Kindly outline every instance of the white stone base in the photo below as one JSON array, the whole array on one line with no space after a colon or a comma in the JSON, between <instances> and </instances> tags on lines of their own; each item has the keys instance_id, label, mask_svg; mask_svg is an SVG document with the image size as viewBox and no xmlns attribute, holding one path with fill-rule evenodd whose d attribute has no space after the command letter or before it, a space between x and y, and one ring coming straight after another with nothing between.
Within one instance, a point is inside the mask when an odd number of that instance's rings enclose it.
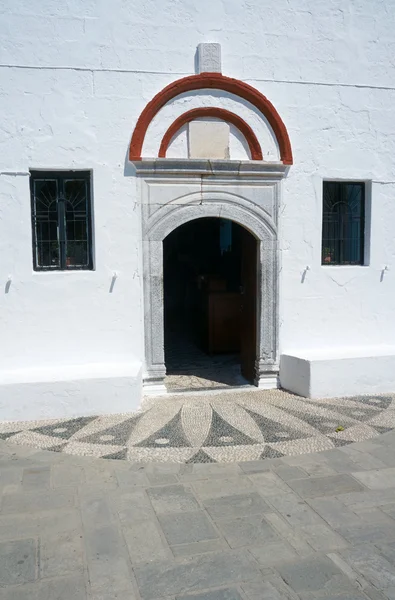
<instances>
[{"instance_id":1,"label":"white stone base","mask_svg":"<svg viewBox=\"0 0 395 600\"><path fill-rule=\"evenodd\" d=\"M279 379L277 375L272 375L265 377L261 377L258 382L256 387L260 389L277 389L279 386Z\"/></svg>"},{"instance_id":2,"label":"white stone base","mask_svg":"<svg viewBox=\"0 0 395 600\"><path fill-rule=\"evenodd\" d=\"M329 351L305 352L298 352L294 354L282 354L280 364L280 381L281 387L304 397L315 398L337 397L395 392L395 347L372 347L368 348L333 349Z\"/></svg>"},{"instance_id":3,"label":"white stone base","mask_svg":"<svg viewBox=\"0 0 395 600\"><path fill-rule=\"evenodd\" d=\"M150 396L162 396L168 394L168 390L162 380L157 382L148 380L143 380L143 397Z\"/></svg>"},{"instance_id":4,"label":"white stone base","mask_svg":"<svg viewBox=\"0 0 395 600\"><path fill-rule=\"evenodd\" d=\"M28 369L0 372L0 420L34 420L56 418L69 418L81 416L123 413L137 410L141 406L142 388L142 364L120 363L100 363L80 366L54 367L47 369Z\"/></svg>"}]
</instances>

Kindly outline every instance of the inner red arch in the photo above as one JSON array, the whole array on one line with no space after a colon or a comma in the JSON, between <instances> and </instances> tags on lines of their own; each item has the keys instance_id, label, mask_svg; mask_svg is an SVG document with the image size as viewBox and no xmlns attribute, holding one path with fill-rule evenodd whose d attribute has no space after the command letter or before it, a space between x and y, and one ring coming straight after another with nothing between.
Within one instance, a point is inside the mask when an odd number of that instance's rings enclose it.
<instances>
[{"instance_id":1,"label":"inner red arch","mask_svg":"<svg viewBox=\"0 0 395 600\"><path fill-rule=\"evenodd\" d=\"M216 107L202 107L190 110L179 116L170 126L163 137L160 147L158 157L165 158L168 147L173 137L182 126L191 121L203 117L213 117L221 119L234 125L244 136L249 146L252 160L262 160L263 158L261 147L257 138L251 127L240 117L236 114L224 109Z\"/></svg>"},{"instance_id":2,"label":"inner red arch","mask_svg":"<svg viewBox=\"0 0 395 600\"><path fill-rule=\"evenodd\" d=\"M266 118L273 130L280 148L280 156L283 163L290 166L293 162L291 146L287 130L281 118L274 107L266 97L250 85L238 80L224 76L218 73L202 73L202 74L185 77L170 84L162 90L148 103L140 115L132 136L129 152L129 160L134 161L141 160L141 154L144 140L149 124L162 107L168 102L180 94L190 91L201 89L219 89L238 96L253 104Z\"/></svg>"}]
</instances>

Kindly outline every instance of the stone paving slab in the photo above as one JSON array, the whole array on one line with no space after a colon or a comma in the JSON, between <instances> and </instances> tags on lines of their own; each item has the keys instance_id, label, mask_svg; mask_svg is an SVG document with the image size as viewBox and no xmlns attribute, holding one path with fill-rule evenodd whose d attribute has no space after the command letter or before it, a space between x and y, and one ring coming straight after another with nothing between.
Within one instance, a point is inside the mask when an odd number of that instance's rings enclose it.
<instances>
[{"instance_id":1,"label":"stone paving slab","mask_svg":"<svg viewBox=\"0 0 395 600\"><path fill-rule=\"evenodd\" d=\"M247 515L260 514L271 511L273 509L262 498L256 491L251 493L241 494L216 498L203 500L203 504L206 509L213 519L220 518L239 517Z\"/></svg>"},{"instance_id":2,"label":"stone paving slab","mask_svg":"<svg viewBox=\"0 0 395 600\"><path fill-rule=\"evenodd\" d=\"M182 544L190 544L196 542L201 542L218 538L219 536L210 519L204 511L193 511L195 512L173 513L158 515L158 519L167 541L170 546Z\"/></svg>"},{"instance_id":3,"label":"stone paving slab","mask_svg":"<svg viewBox=\"0 0 395 600\"><path fill-rule=\"evenodd\" d=\"M395 600L395 480L392 467L381 461L379 449L395 454L395 432L388 432L373 441L335 449L331 452L269 459L250 463L216 464L132 463L46 452L0 441L0 493L0 598L7 600L389 600ZM343 456L347 470L340 470Z\"/></svg>"},{"instance_id":4,"label":"stone paving slab","mask_svg":"<svg viewBox=\"0 0 395 600\"><path fill-rule=\"evenodd\" d=\"M339 474L339 475L324 477L312 477L288 482L291 488L299 494L303 498L313 498L325 496L336 496L345 493L362 491L363 487L353 478L346 474Z\"/></svg>"}]
</instances>

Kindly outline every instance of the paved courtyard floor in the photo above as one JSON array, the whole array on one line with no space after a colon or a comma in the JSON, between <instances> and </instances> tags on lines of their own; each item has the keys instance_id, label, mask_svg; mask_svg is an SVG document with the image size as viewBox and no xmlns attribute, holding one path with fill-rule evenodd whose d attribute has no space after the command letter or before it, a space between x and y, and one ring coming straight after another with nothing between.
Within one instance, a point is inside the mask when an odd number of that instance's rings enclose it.
<instances>
[{"instance_id":1,"label":"paved courtyard floor","mask_svg":"<svg viewBox=\"0 0 395 600\"><path fill-rule=\"evenodd\" d=\"M395 396L390 394L316 400L305 399L280 390L243 389L217 393L209 392L169 395L146 401L142 410L136 413L29 422L0 422L0 438L16 444L55 450L63 453L144 462L148 461L188 463L245 461L301 454L339 447L355 442L373 438L395 427Z\"/></svg>"},{"instance_id":2,"label":"paved courtyard floor","mask_svg":"<svg viewBox=\"0 0 395 600\"><path fill-rule=\"evenodd\" d=\"M140 463L73 456L60 452L49 452L0 440L0 599L8 600L393 600L395 596L395 431L368 440L317 453L263 460L220 464Z\"/></svg>"}]
</instances>

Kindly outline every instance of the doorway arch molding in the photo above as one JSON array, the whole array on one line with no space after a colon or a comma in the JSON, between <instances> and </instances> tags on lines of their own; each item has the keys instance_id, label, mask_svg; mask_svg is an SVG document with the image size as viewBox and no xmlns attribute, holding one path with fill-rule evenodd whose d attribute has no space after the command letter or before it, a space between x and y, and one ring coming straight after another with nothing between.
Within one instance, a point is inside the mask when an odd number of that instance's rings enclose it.
<instances>
[{"instance_id":1,"label":"doorway arch molding","mask_svg":"<svg viewBox=\"0 0 395 600\"><path fill-rule=\"evenodd\" d=\"M146 234L149 239L158 239L162 241L176 228L192 220L207 217L215 217L229 219L236 222L244 227L258 239L267 241L277 237L277 230L275 222L267 212L259 206L242 196L226 192L202 191L191 193L167 203L157 210L148 220Z\"/></svg>"},{"instance_id":2,"label":"doorway arch molding","mask_svg":"<svg viewBox=\"0 0 395 600\"><path fill-rule=\"evenodd\" d=\"M129 160L134 162L142 160L141 154L146 133L151 122L159 111L169 102L181 94L197 90L208 89L215 89L233 94L249 102L262 113L272 128L279 145L281 160L284 165L292 165L293 161L291 145L286 127L276 109L266 97L255 88L242 81L213 72L204 72L200 74L188 76L172 82L155 95L143 110L138 119L132 135L129 150Z\"/></svg>"},{"instance_id":3,"label":"doorway arch molding","mask_svg":"<svg viewBox=\"0 0 395 600\"><path fill-rule=\"evenodd\" d=\"M237 223L252 233L257 240L258 264L257 274L258 290L257 339L255 373L255 382L258 387L276 387L278 368L278 256L277 219L281 179L286 175L286 167L259 162L259 168L251 171L248 164L242 165L226 161L215 164L211 161L178 161L173 166L170 158L134 162L140 187L142 202L142 225L144 292L145 368L143 385L145 393L165 393L164 379L166 374L164 350L163 261L163 240L173 231L187 222L206 217L226 218Z\"/></svg>"}]
</instances>

